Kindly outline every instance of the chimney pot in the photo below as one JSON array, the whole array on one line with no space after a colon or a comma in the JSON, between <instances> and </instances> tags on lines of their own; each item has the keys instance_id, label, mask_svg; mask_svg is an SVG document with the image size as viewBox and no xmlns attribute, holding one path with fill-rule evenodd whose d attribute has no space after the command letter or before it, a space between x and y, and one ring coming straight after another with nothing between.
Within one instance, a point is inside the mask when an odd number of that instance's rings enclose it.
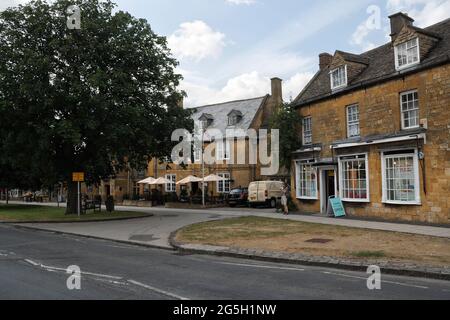
<instances>
[{"instance_id":1,"label":"chimney pot","mask_svg":"<svg viewBox=\"0 0 450 320\"><path fill-rule=\"evenodd\" d=\"M326 68L331 64L333 57L331 54L327 53L323 53L319 54L319 64L320 70L324 70Z\"/></svg>"},{"instance_id":2,"label":"chimney pot","mask_svg":"<svg viewBox=\"0 0 450 320\"><path fill-rule=\"evenodd\" d=\"M390 16L389 16L391 28L391 34L390 34L392 42L394 42L396 37L405 25L409 26L413 26L414 19L413 19L406 14L406 13L399 12Z\"/></svg>"}]
</instances>

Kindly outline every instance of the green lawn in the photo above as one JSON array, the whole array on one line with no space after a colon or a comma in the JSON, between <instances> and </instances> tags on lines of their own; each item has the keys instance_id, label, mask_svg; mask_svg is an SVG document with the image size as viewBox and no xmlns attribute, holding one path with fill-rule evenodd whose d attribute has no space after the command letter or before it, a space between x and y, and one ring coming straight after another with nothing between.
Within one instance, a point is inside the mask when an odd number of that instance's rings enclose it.
<instances>
[{"instance_id":1,"label":"green lawn","mask_svg":"<svg viewBox=\"0 0 450 320\"><path fill-rule=\"evenodd\" d=\"M274 252L297 253L307 254L315 256L329 256L353 259L373 259L387 261L409 262L428 265L445 266L450 265L450 239L402 233L309 223L286 220L257 217L241 217L224 220L206 222L188 226L180 230L176 236L176 240L182 243L191 243L262 250Z\"/></svg>"},{"instance_id":2,"label":"green lawn","mask_svg":"<svg viewBox=\"0 0 450 320\"><path fill-rule=\"evenodd\" d=\"M142 217L148 215L148 213L138 212L116 211L108 213L104 210L95 213L91 210L86 214L81 216L79 219L77 215L65 215L65 208L38 206L19 205L13 204L10 205L0 204L0 221L13 222L33 221L37 222L44 221L68 221L77 220L81 221L98 220L106 220L120 218Z\"/></svg>"}]
</instances>

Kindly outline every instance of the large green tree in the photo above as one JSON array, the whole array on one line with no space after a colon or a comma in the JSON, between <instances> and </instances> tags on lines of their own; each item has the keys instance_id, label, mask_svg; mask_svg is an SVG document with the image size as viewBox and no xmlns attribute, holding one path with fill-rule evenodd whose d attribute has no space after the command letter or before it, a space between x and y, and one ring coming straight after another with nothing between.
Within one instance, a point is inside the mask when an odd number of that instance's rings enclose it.
<instances>
[{"instance_id":1,"label":"large green tree","mask_svg":"<svg viewBox=\"0 0 450 320\"><path fill-rule=\"evenodd\" d=\"M280 157L280 167L284 168L290 171L291 167L292 155L294 151L298 150L301 145L300 133L301 131L301 121L302 119L298 112L292 104L285 103L275 111L270 120L270 125L271 129L280 129L280 139L279 143L280 147L279 153Z\"/></svg>"},{"instance_id":2,"label":"large green tree","mask_svg":"<svg viewBox=\"0 0 450 320\"><path fill-rule=\"evenodd\" d=\"M112 176L129 164L134 168L144 168L151 157L163 157L169 155L173 144L170 140L172 131L177 128L192 129L189 112L177 106L183 94L177 88L182 77L174 72L177 62L170 54L165 38L155 34L146 20L135 18L128 13L115 10L115 5L109 0L50 1L32 1L28 4L8 9L0 13L0 139L4 169L9 165L48 185L62 181L67 183L69 191L67 213L76 213L76 185L71 182L71 172L84 171L88 183L97 183ZM77 4L81 14L81 29L70 29L67 25L67 7Z\"/></svg>"}]
</instances>

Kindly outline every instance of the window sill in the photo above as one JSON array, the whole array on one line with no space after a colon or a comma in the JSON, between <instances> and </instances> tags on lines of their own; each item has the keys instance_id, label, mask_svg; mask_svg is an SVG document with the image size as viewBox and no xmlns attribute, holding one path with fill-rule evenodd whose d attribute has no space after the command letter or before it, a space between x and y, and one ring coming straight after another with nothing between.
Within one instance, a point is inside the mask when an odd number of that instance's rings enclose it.
<instances>
[{"instance_id":1,"label":"window sill","mask_svg":"<svg viewBox=\"0 0 450 320\"><path fill-rule=\"evenodd\" d=\"M297 196L297 199L300 200L318 200L318 197L309 197Z\"/></svg>"},{"instance_id":2,"label":"window sill","mask_svg":"<svg viewBox=\"0 0 450 320\"><path fill-rule=\"evenodd\" d=\"M402 131L405 131L412 130L420 128L420 125L416 125L418 126L406 127L402 127Z\"/></svg>"},{"instance_id":3,"label":"window sill","mask_svg":"<svg viewBox=\"0 0 450 320\"><path fill-rule=\"evenodd\" d=\"M346 199L342 198L341 200L344 202L362 203L370 203L370 199Z\"/></svg>"},{"instance_id":4,"label":"window sill","mask_svg":"<svg viewBox=\"0 0 450 320\"><path fill-rule=\"evenodd\" d=\"M344 89L349 85L346 84L344 85L343 85L336 87L333 88L332 86L331 89L332 93L334 93Z\"/></svg>"},{"instance_id":5,"label":"window sill","mask_svg":"<svg viewBox=\"0 0 450 320\"><path fill-rule=\"evenodd\" d=\"M420 201L418 202L413 202L397 201L381 201L385 204L398 205L416 206L420 206L422 205Z\"/></svg>"},{"instance_id":6,"label":"window sill","mask_svg":"<svg viewBox=\"0 0 450 320\"><path fill-rule=\"evenodd\" d=\"M417 62L416 62L409 64L401 66L397 66L396 69L396 71L403 71L414 67L420 64L420 61L419 61Z\"/></svg>"}]
</instances>

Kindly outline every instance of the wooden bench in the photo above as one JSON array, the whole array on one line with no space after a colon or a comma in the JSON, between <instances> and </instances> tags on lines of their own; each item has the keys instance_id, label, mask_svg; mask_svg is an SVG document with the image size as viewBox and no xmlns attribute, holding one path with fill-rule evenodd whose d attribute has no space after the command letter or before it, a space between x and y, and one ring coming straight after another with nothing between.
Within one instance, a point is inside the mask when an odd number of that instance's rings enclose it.
<instances>
[{"instance_id":1,"label":"wooden bench","mask_svg":"<svg viewBox=\"0 0 450 320\"><path fill-rule=\"evenodd\" d=\"M85 200L83 203L82 209L83 213L86 213L87 210L93 210L95 213L98 209L99 212L101 212L101 201L93 200Z\"/></svg>"}]
</instances>

